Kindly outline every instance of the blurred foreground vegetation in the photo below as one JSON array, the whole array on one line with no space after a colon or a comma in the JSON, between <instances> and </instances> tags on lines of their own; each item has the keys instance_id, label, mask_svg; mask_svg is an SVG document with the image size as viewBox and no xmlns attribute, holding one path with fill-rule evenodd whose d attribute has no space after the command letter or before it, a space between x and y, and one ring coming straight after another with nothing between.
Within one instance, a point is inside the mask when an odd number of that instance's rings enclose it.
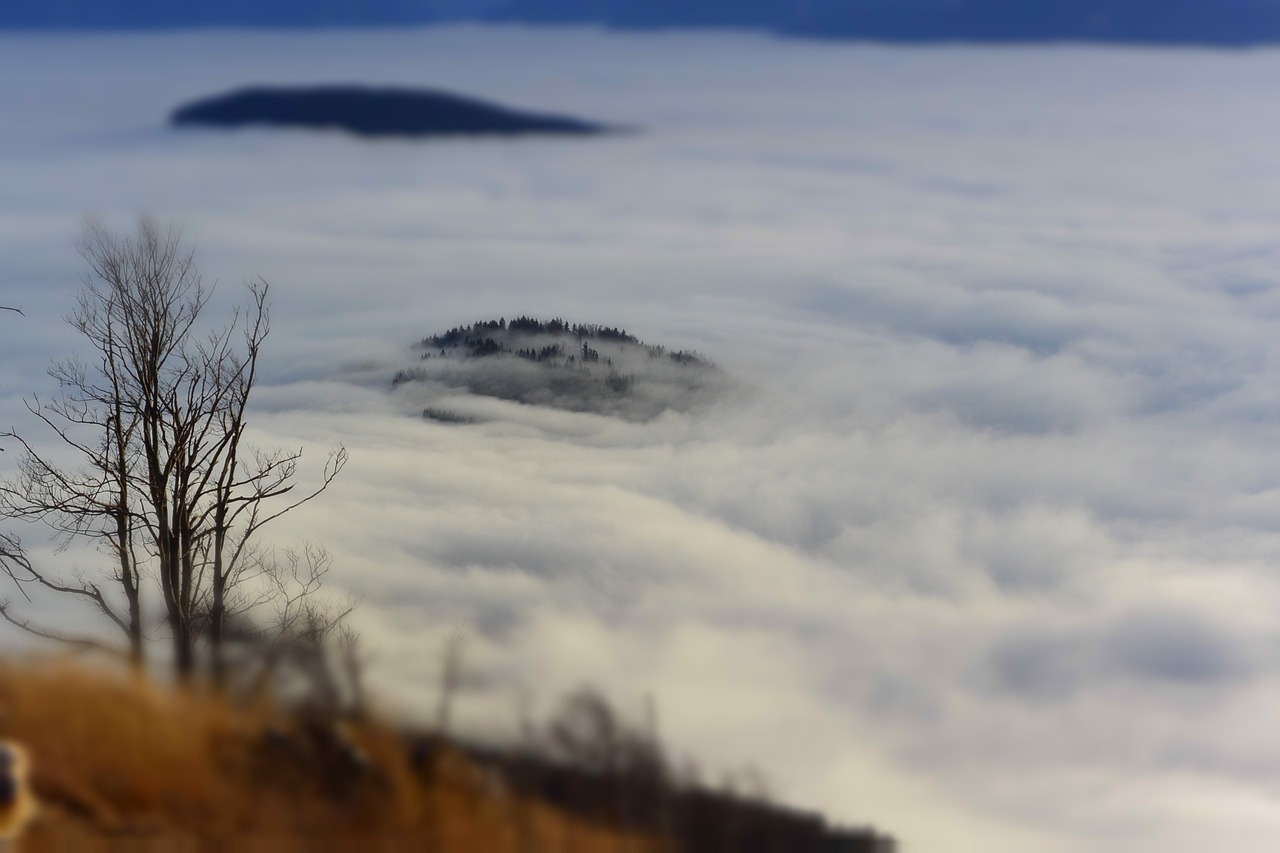
<instances>
[{"instance_id":1,"label":"blurred foreground vegetation","mask_svg":"<svg viewBox=\"0 0 1280 853\"><path fill-rule=\"evenodd\" d=\"M536 742L508 750L467 746L429 731L410 730L367 716L324 716L308 705L287 707L264 700L242 705L194 684L167 687L126 668L93 670L61 658L0 663L0 736L25 744L33 759L32 786L40 803L40 816L21 843L25 853L69 849L205 849L234 844L237 849L323 849L639 853L675 851L892 851L892 842L867 831L833 831L818 817L675 779L657 743L621 720L601 697L586 690L568 698Z\"/></svg>"}]
</instances>

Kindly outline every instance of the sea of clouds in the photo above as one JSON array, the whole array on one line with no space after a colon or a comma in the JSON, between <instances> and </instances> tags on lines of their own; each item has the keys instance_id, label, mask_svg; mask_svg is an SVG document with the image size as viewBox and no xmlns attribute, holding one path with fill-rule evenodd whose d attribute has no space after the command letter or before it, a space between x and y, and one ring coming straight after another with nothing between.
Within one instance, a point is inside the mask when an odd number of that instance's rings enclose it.
<instances>
[{"instance_id":1,"label":"sea of clouds","mask_svg":"<svg viewBox=\"0 0 1280 853\"><path fill-rule=\"evenodd\" d=\"M334 554L333 586L354 593L374 686L394 711L430 719L445 636L468 625L460 724L490 736L515 733L520 694L544 715L566 689L596 683L626 709L656 696L664 739L711 770L757 764L780 799L895 833L911 851L1269 851L1280 831L1280 110L1280 53L1078 48L893 48L738 36L460 28L408 32L0 36L0 303L21 305L26 318L0 314L0 423L31 430L21 399L53 391L44 367L78 346L66 324L82 268L73 243L88 213L125 228L142 212L185 225L223 305L252 276L271 282L273 326L251 429L261 445L305 446L315 475L328 449L345 444L352 462L329 493L275 528L277 542L321 541ZM650 343L707 353L736 383L715 405L640 422L476 398L443 402L481 417L466 426L422 420L422 401L389 380L416 359L411 343L462 322L523 314L624 327ZM597 139L361 141L335 133L171 131L164 119L181 102L257 81L420 84L636 128L637 133Z\"/></svg>"}]
</instances>

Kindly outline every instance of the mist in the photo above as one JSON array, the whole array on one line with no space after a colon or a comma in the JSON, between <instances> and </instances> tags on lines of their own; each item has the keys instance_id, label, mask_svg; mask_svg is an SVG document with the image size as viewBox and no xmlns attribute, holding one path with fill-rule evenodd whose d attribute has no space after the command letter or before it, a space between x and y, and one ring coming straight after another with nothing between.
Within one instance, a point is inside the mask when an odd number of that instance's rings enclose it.
<instances>
[{"instance_id":1,"label":"mist","mask_svg":"<svg viewBox=\"0 0 1280 853\"><path fill-rule=\"evenodd\" d=\"M185 226L222 305L257 275L271 282L272 328L250 431L259 445L306 448L316 474L329 448L345 444L352 460L330 491L274 529L279 543L322 542L334 556L331 584L356 596L372 686L395 713L427 719L434 707L443 640L461 623L471 630L456 720L479 737L513 736L521 691L544 713L565 690L591 682L628 709L656 696L664 740L711 771L758 765L780 799L895 834L907 850L1266 850L1280 828L1280 737L1274 724L1280 657L1280 335L1278 53L1083 48L902 48L790 42L766 37L464 27L390 33L0 36L0 114L0 303L21 306L26 317L0 316L0 423L34 431L21 399L54 391L44 368L78 347L66 323L83 269L73 245L87 214L125 229L142 212ZM518 314L622 326L648 343L706 354L727 379L694 405L585 412L459 383L391 385L395 372L420 362L416 341L459 324ZM178 103L245 85L330 82L437 87L540 112L582 115L639 132L592 139L365 141L333 132L170 130L164 120ZM427 405L466 415L468 424L422 418Z\"/></svg>"}]
</instances>

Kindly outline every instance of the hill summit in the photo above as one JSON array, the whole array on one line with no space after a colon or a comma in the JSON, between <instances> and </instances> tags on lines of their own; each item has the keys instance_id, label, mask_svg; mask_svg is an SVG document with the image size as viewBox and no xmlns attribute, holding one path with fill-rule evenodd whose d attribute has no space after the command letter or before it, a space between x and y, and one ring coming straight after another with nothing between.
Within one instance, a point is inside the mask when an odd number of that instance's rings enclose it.
<instances>
[{"instance_id":1,"label":"hill summit","mask_svg":"<svg viewBox=\"0 0 1280 853\"><path fill-rule=\"evenodd\" d=\"M452 423L470 418L435 406L434 399L464 393L533 405L614 416L634 421L648 421L666 411L690 411L720 395L728 386L728 377L708 359L694 351L649 345L620 327L523 317L514 319L482 320L425 337L415 347L420 353L417 366L399 371L392 380L396 387L410 383L424 394L424 416Z\"/></svg>"},{"instance_id":2,"label":"hill summit","mask_svg":"<svg viewBox=\"0 0 1280 853\"><path fill-rule=\"evenodd\" d=\"M175 126L243 127L256 126L343 130L363 137L388 136L415 137L463 135L493 135L508 136L534 134L590 135L607 132L604 126L569 117L525 112L471 98L439 91L343 85L301 87L252 87L192 102L175 110L170 119Z\"/></svg>"}]
</instances>

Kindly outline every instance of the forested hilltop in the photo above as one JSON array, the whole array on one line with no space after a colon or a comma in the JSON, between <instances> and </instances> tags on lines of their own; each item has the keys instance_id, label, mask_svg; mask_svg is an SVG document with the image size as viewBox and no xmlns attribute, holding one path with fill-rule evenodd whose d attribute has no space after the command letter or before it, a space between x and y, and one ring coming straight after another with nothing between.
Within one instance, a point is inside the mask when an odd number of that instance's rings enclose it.
<instances>
[{"instance_id":1,"label":"forested hilltop","mask_svg":"<svg viewBox=\"0 0 1280 853\"><path fill-rule=\"evenodd\" d=\"M548 407L616 416L631 420L648 420L666 411L688 411L719 396L727 387L727 376L708 359L695 351L648 344L622 328L591 323L572 323L558 317L547 321L523 315L514 319L481 320L422 338L415 347L421 352L417 366L400 370L393 378L394 387L410 383L427 394L426 417L453 423L472 419L429 403L432 399L464 391L473 395Z\"/></svg>"},{"instance_id":2,"label":"forested hilltop","mask_svg":"<svg viewBox=\"0 0 1280 853\"><path fill-rule=\"evenodd\" d=\"M171 116L171 124L181 127L211 127L224 128L263 127L345 131L363 137L400 137L411 138L471 136L590 135L608 132L604 126L570 117L529 112L447 92L396 87L373 87L350 85L327 85L319 86L257 86L195 101L178 108Z\"/></svg>"}]
</instances>

